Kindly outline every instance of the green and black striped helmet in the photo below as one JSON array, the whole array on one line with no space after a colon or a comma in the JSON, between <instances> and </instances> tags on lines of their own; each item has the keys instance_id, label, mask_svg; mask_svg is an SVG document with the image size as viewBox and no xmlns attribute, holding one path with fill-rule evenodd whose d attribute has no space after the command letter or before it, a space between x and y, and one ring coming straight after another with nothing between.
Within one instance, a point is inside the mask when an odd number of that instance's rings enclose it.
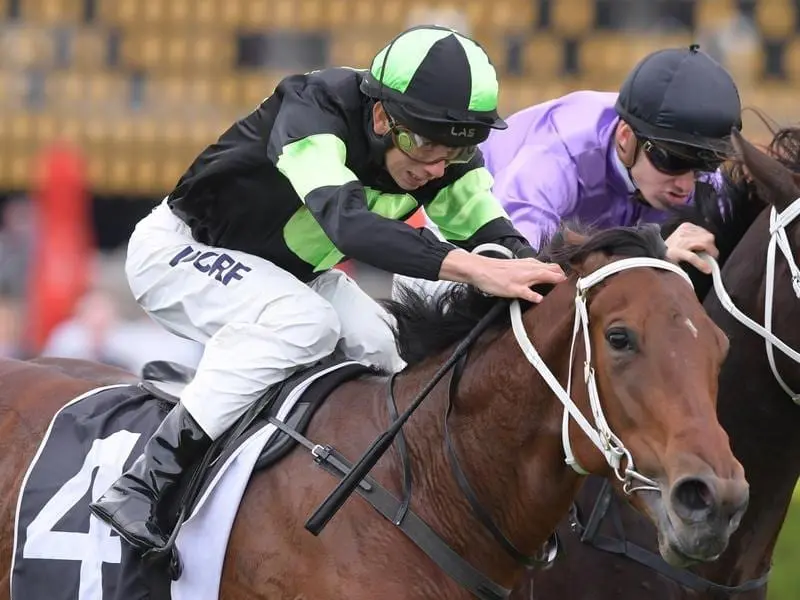
<instances>
[{"instance_id":1,"label":"green and black striped helmet","mask_svg":"<svg viewBox=\"0 0 800 600\"><path fill-rule=\"evenodd\" d=\"M475 145L485 140L492 129L505 129L508 125L498 116L498 83L495 69L483 48L473 40L445 27L426 25L411 28L400 34L376 55L361 84L361 89L367 96L381 101L392 118L412 131L437 143L453 147Z\"/></svg>"}]
</instances>

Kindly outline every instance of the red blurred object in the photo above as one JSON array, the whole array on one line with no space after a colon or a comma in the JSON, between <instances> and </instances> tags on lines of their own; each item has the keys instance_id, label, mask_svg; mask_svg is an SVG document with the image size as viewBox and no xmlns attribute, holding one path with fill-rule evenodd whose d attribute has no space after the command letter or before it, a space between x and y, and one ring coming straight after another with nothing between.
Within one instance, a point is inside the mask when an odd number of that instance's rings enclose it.
<instances>
[{"instance_id":1,"label":"red blurred object","mask_svg":"<svg viewBox=\"0 0 800 600\"><path fill-rule=\"evenodd\" d=\"M422 209L417 209L416 211L406 222L416 228L422 228L425 224L425 220Z\"/></svg>"},{"instance_id":2,"label":"red blurred object","mask_svg":"<svg viewBox=\"0 0 800 600\"><path fill-rule=\"evenodd\" d=\"M37 161L32 194L32 198L36 213L36 237L29 283L27 309L27 325L24 335L25 349L32 354L39 354L54 327L72 315L79 301L89 287L94 247L85 161L79 151L67 145L57 144L46 149Z\"/></svg>"}]
</instances>

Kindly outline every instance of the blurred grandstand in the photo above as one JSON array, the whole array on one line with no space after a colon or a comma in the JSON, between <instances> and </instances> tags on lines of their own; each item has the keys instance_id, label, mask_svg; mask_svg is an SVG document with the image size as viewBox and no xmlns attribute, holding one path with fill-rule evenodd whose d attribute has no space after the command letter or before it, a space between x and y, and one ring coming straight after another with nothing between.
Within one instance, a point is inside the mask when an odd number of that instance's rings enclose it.
<instances>
[{"instance_id":1,"label":"blurred grandstand","mask_svg":"<svg viewBox=\"0 0 800 600\"><path fill-rule=\"evenodd\" d=\"M125 242L135 222L163 197L198 151L270 93L277 81L287 73L337 65L365 67L380 46L407 25L424 22L447 24L472 34L485 46L501 74L501 110L505 114L578 88L615 90L630 67L646 53L657 48L697 42L731 69L740 84L745 104L759 107L780 121L793 121L800 70L797 3L788 0L235 0L0 0L0 194L8 222L0 240L0 271L42 265L29 254L46 252L41 238L48 235L41 219L21 233L14 224L26 201L41 211L54 187L67 197L47 200L58 207L72 198L90 214L89 249L73 244L89 270L85 284L59 300L35 287L50 276L28 272L27 283L0 273L0 281L17 281L0 289L0 348L29 355L43 351L56 326L78 310L78 298L91 289L118 299L123 319L142 317L131 304L120 261ZM370 279L362 267L363 280L376 295L386 291L381 280ZM761 136L754 116L744 119L747 134ZM62 167L78 189L64 188ZM75 164L64 166L63 150L74 154ZM54 143L66 144L54 158L50 153ZM60 227L67 219L51 215L50 220ZM52 308L60 301L70 310Z\"/></svg>"},{"instance_id":2,"label":"blurred grandstand","mask_svg":"<svg viewBox=\"0 0 800 600\"><path fill-rule=\"evenodd\" d=\"M203 348L170 335L146 318L131 297L123 273L124 245L137 220L169 191L195 154L270 93L282 75L336 65L366 68L377 49L406 26L426 22L445 24L471 34L485 46L501 75L501 110L503 115L581 87L615 91L632 65L652 49L697 42L732 71L739 84L745 106L758 107L782 124L798 120L797 95L800 84L800 2L791 0L0 0L0 356L63 355L103 361L137 371L145 360L160 358L195 364ZM350 265L365 288L378 297L387 293L386 278L362 265ZM767 132L751 112L744 114L745 134L762 142ZM797 598L796 568L785 568L775 577L791 591L782 598ZM786 541L781 553L788 558L797 554L797 543ZM797 530L798 516L789 529Z\"/></svg>"}]
</instances>

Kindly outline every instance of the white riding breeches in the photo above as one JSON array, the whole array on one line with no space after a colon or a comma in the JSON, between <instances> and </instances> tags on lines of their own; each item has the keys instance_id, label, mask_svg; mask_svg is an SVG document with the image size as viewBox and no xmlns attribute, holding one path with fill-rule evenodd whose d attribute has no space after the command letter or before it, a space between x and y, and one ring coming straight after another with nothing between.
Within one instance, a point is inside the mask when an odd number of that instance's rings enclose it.
<instances>
[{"instance_id":1,"label":"white riding breeches","mask_svg":"<svg viewBox=\"0 0 800 600\"><path fill-rule=\"evenodd\" d=\"M206 344L195 378L182 393L181 402L208 435L214 440L231 426L269 386L281 382L299 368L310 365L338 350L349 359L397 372L405 366L398 354L390 328L391 316L343 272L336 270L326 272L307 284L268 261L247 253L204 245L194 240L188 226L172 212L164 201L137 225L129 241L126 268L129 285L140 306L156 321L174 334Z\"/></svg>"}]
</instances>

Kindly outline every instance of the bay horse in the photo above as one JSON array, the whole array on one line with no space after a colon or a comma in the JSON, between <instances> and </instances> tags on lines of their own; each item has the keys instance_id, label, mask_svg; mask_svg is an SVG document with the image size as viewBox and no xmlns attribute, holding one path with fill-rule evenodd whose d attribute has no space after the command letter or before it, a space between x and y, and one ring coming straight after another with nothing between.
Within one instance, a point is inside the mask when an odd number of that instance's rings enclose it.
<instances>
[{"instance_id":1,"label":"bay horse","mask_svg":"<svg viewBox=\"0 0 800 600\"><path fill-rule=\"evenodd\" d=\"M691 269L696 289L702 294L708 291L703 306L731 340L730 352L720 372L718 414L751 486L751 501L741 525L718 560L678 572L668 568L657 556L657 536L651 524L607 492L601 481L590 477L578 496L571 519L565 519L558 529L566 552L549 570L532 572L512 596L517 600L547 600L562 597L578 600L613 600L646 596L651 600L721 600L764 600L767 595L767 582L775 544L788 510L800 470L800 409L789 393L800 393L800 364L776 349L774 371L765 348L765 339L735 318L712 286L711 278ZM720 251L721 279L735 307L756 323L764 324L765 314L773 315L771 330L797 353L800 349L800 281L797 271L791 272L787 258L800 263L800 175L800 127L777 130L765 154L738 135L733 138L740 155L726 180L721 194L729 203L722 213L714 197L691 219L715 232ZM789 257L777 249L775 262L768 261L769 245L780 229L770 225L772 210L785 216ZM771 301L767 291L770 278L775 289ZM593 511L597 517L586 532ZM743 166L753 179L745 179Z\"/></svg>"},{"instance_id":2,"label":"bay horse","mask_svg":"<svg viewBox=\"0 0 800 600\"><path fill-rule=\"evenodd\" d=\"M566 231L551 242L546 254L570 272L567 280L548 290L541 304L524 308L514 301L508 313L480 335L448 382L441 382L407 422L403 434L413 490L409 508L461 558L504 593L473 593L479 598L505 598L523 575L525 566L517 559L535 554L568 510L583 478L577 468L608 478L659 527L662 555L672 562L712 560L722 552L746 509L749 486L716 415L717 377L729 344L719 328L708 318L681 270L664 260L665 247L657 230L645 227L610 230L583 237ZM389 520L381 519L362 498L350 498L319 537L303 531L303 522L331 489L335 480L318 469L299 445L272 469L253 473L228 540L220 594L225 600L286 599L467 599L474 594L458 585ZM499 300L458 285L438 303L429 304L409 290L406 301L387 305L396 318L398 343L408 367L395 376L366 375L338 386L316 413L305 434L352 460L393 420L391 397L402 411L448 357L448 352ZM52 358L47 364L0 360L0 488L7 490L0 533L0 569L7 573L11 564L14 504L24 473L54 413L70 399L117 375L101 365L75 367ZM404 458L397 443L372 469L371 477L395 494L402 494ZM564 430L575 468L563 463Z\"/></svg>"}]
</instances>

